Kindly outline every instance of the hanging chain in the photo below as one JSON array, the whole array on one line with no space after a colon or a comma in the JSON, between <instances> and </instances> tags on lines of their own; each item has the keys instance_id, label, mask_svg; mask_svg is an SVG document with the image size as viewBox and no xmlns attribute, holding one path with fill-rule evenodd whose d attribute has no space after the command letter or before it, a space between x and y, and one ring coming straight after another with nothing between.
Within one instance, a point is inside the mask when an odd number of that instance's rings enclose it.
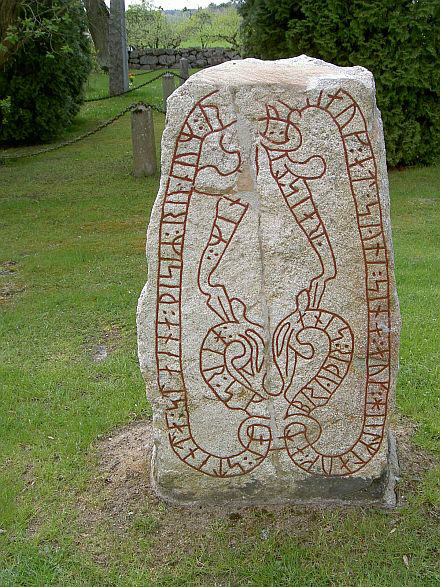
<instances>
[{"instance_id":1,"label":"hanging chain","mask_svg":"<svg viewBox=\"0 0 440 587\"><path fill-rule=\"evenodd\" d=\"M108 99L125 95L136 90L141 88L154 82L168 74L172 75L177 78L186 81L186 79L179 75L169 70L165 70L167 71L163 72L150 80L138 85L123 92L116 94L112 96L109 95L100 97L85 99L84 102L86 103L90 102L94 102ZM136 74L139 75L144 75L142 74ZM149 73L148 71L144 73Z\"/></svg>"},{"instance_id":2,"label":"hanging chain","mask_svg":"<svg viewBox=\"0 0 440 587\"><path fill-rule=\"evenodd\" d=\"M186 81L187 78L185 78L171 70L166 70L162 72L162 75L166 74L170 74L184 81ZM140 73L130 74L134 77L136 77L146 75L150 73L155 70L145 70L147 71L143 71Z\"/></svg>"},{"instance_id":3,"label":"hanging chain","mask_svg":"<svg viewBox=\"0 0 440 587\"><path fill-rule=\"evenodd\" d=\"M100 124L93 129L83 134L71 139L67 140L56 145L47 147L34 152L14 155L4 155L0 154L0 162L6 160L15 160L37 156L41 154L51 152L79 142L82 140L95 134L117 121L127 113L141 106L149 107L154 110L160 113L165 114L164 110L154 105L142 102L133 103L128 106L110 119Z\"/></svg>"},{"instance_id":4,"label":"hanging chain","mask_svg":"<svg viewBox=\"0 0 440 587\"><path fill-rule=\"evenodd\" d=\"M14 155L4 155L0 154L0 163L6 160L15 160L37 156L41 154L48 153L76 143L88 137L93 135L114 123L128 112L135 109L141 105L148 107L162 114L166 114L165 110L155 105L141 102L131 104L110 119L100 124L93 129L72 139L67 140L55 145L40 149L31 153L27 153ZM142 84L114 96L109 96L87 99L83 102L94 102L124 95L129 93L135 90L150 84L168 74L185 81L186 79L172 71L167 70Z\"/></svg>"}]
</instances>

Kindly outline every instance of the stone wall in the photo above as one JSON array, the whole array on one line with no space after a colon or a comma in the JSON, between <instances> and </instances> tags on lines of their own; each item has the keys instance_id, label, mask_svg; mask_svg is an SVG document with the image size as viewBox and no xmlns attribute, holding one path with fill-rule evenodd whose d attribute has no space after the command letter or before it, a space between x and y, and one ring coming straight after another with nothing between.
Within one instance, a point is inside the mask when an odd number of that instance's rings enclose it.
<instances>
[{"instance_id":1,"label":"stone wall","mask_svg":"<svg viewBox=\"0 0 440 587\"><path fill-rule=\"evenodd\" d=\"M209 48L205 49L193 48L171 49L133 48L129 51L129 65L131 68L148 69L156 69L172 67L179 64L179 60L183 57L188 59L190 68L201 68L222 63L228 61L241 58L239 53L235 50L223 48Z\"/></svg>"}]
</instances>

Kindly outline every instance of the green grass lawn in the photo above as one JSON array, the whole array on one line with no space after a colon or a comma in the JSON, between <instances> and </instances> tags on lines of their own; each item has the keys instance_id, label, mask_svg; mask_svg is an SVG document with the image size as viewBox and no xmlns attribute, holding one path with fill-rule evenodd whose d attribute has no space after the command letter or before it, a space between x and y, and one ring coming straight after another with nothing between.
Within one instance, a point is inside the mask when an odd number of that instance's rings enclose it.
<instances>
[{"instance_id":1,"label":"green grass lawn","mask_svg":"<svg viewBox=\"0 0 440 587\"><path fill-rule=\"evenodd\" d=\"M145 494L125 494L137 478L145 486L144 478L132 472L118 483L97 470L101 446L123 426L148 419L150 414L136 356L135 314L137 299L147 276L144 249L147 218L157 191L159 176L147 179L132 178L130 119L126 116L107 129L75 145L44 155L0 166L0 586L88 585L93 586L197 585L326 586L420 586L439 585L439 445L440 285L440 167L407 169L390 175L397 278L403 320L400 374L397 395L404 475L399 487L403 506L393 512L331 509L323 512L291 507L280 511L250 510L239 515L178 511ZM85 105L64 138L83 133L138 99L161 104L160 81L126 96ZM94 75L87 90L90 97L106 91L104 76ZM98 363L93 356L99 345L107 345L109 356ZM164 116L154 113L158 146Z\"/></svg>"}]
</instances>

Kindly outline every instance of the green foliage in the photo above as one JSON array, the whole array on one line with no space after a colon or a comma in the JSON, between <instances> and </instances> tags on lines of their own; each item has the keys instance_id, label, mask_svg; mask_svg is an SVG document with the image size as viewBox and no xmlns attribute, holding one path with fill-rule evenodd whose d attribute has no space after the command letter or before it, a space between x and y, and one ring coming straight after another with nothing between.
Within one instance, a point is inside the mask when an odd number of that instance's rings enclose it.
<instances>
[{"instance_id":1,"label":"green foliage","mask_svg":"<svg viewBox=\"0 0 440 587\"><path fill-rule=\"evenodd\" d=\"M378 105L382 112L384 123L388 163L392 166L431 163L440 157L440 71L438 64L440 53L440 3L436 0L322 0L245 0L241 8L244 24L245 49L247 54L263 58L287 57L304 53L344 66L361 65L372 71L376 81Z\"/></svg>"},{"instance_id":2,"label":"green foliage","mask_svg":"<svg viewBox=\"0 0 440 587\"><path fill-rule=\"evenodd\" d=\"M222 41L224 46L230 46L235 49L239 49L241 45L240 26L241 28L241 18L237 10L234 6L230 5L223 9L214 12L212 19L212 28L211 39L218 41Z\"/></svg>"},{"instance_id":3,"label":"green foliage","mask_svg":"<svg viewBox=\"0 0 440 587\"><path fill-rule=\"evenodd\" d=\"M240 29L241 19L235 7L229 3L219 6L211 6L207 9L201 9L193 10L185 9L178 11L179 15L166 15L162 9L154 6L146 0L142 0L141 4L130 5L126 12L126 23L128 44L137 47L162 48L166 47L171 48L194 46L204 48L212 46L220 46L231 47L238 50L240 46Z\"/></svg>"},{"instance_id":4,"label":"green foliage","mask_svg":"<svg viewBox=\"0 0 440 587\"><path fill-rule=\"evenodd\" d=\"M180 44L181 38L181 33L173 23L169 22L164 14L162 9L158 9L145 0L142 0L142 3L138 5L130 5L126 11L126 25L128 44L137 47L148 47L152 48L167 47L176 47Z\"/></svg>"},{"instance_id":5,"label":"green foliage","mask_svg":"<svg viewBox=\"0 0 440 587\"><path fill-rule=\"evenodd\" d=\"M87 37L83 10L79 0L38 0L24 5L16 24L10 28L7 37L9 41L14 40L15 49L0 72L0 142L10 144L20 144L47 141L58 134L71 123L81 104L84 85L91 67L90 44Z\"/></svg>"},{"instance_id":6,"label":"green foliage","mask_svg":"<svg viewBox=\"0 0 440 587\"><path fill-rule=\"evenodd\" d=\"M286 39L286 32L289 22L303 17L300 7L301 0L290 1L286 0L244 0L238 9L243 18L243 28L244 48L246 55L267 59L275 59L292 55Z\"/></svg>"},{"instance_id":7,"label":"green foliage","mask_svg":"<svg viewBox=\"0 0 440 587\"><path fill-rule=\"evenodd\" d=\"M183 21L182 25L184 32L184 37L188 36L192 36L197 39L198 43L202 49L207 47L213 35L213 15L209 10L205 9L205 10L200 9L196 11L193 11L188 18Z\"/></svg>"},{"instance_id":8,"label":"green foliage","mask_svg":"<svg viewBox=\"0 0 440 587\"><path fill-rule=\"evenodd\" d=\"M192 44L204 48L219 44L223 46L239 49L241 41L240 36L240 31L241 19L235 6L230 4L226 4L219 7L209 7L206 9L199 9L196 11L182 11L186 14L177 25L181 31L181 36L183 40L191 38L196 42ZM187 16L186 12L191 12Z\"/></svg>"}]
</instances>

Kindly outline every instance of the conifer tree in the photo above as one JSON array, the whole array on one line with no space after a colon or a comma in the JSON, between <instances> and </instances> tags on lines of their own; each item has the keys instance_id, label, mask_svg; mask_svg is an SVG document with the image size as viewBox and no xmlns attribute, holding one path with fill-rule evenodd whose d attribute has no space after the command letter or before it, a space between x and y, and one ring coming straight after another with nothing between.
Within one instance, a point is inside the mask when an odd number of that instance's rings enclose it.
<instances>
[{"instance_id":1,"label":"conifer tree","mask_svg":"<svg viewBox=\"0 0 440 587\"><path fill-rule=\"evenodd\" d=\"M371 70L375 76L378 102L384 121L388 163L392 166L429 163L440 160L440 71L439 65L440 49L440 0L328 0L243 0L241 11L244 21L243 29L246 54L267 59L294 56L304 53L343 66L361 65Z\"/></svg>"}]
</instances>

